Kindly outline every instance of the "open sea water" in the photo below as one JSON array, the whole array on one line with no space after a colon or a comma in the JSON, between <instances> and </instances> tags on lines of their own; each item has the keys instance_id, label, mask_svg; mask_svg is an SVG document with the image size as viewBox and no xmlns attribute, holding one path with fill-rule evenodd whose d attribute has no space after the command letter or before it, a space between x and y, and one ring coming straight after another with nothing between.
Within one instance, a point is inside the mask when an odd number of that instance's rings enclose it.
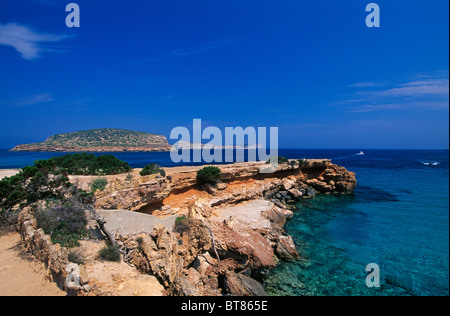
<instances>
[{"instance_id":1,"label":"open sea water","mask_svg":"<svg viewBox=\"0 0 450 316\"><path fill-rule=\"evenodd\" d=\"M354 194L346 196L321 196L298 203L293 218L286 223L286 232L293 237L301 257L297 260L283 261L273 270L264 284L266 291L273 295L449 295L449 152L444 150L365 150L363 155L358 155L356 150L279 149L279 155L289 158L331 158L334 162L356 173L358 185ZM10 152L0 149L0 169L22 168L38 159L47 159L64 153L44 153ZM118 158L127 162L133 167L142 167L153 162L166 167L175 165L167 152L157 153L112 153ZM376 263L380 266L381 288L366 288L366 265Z\"/></svg>"}]
</instances>

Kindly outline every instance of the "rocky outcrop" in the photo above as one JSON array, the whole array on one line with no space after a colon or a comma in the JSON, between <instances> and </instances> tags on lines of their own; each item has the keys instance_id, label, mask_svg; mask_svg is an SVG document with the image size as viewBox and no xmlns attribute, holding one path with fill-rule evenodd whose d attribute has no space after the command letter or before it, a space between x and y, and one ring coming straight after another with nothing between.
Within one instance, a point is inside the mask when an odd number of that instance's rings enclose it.
<instances>
[{"instance_id":1,"label":"rocky outcrop","mask_svg":"<svg viewBox=\"0 0 450 316\"><path fill-rule=\"evenodd\" d=\"M276 265L279 260L294 260L300 256L292 238L284 233L285 221L292 217L291 205L300 199L313 197L318 194L347 194L352 192L356 185L355 175L343 168L333 164L328 160L295 160L281 166L272 174L261 173L261 169L268 166L263 163L245 163L220 166L223 176L223 184L206 188L196 188L195 176L200 167L178 167L165 169L168 177L156 179L132 188L109 192L97 199L96 207L106 209L122 208L146 212L155 216L184 215L185 219L179 221L174 229L161 225L155 227L152 232L117 237L118 243L126 253L130 263L143 272L155 275L170 295L265 295L260 283Z\"/></svg>"},{"instance_id":2,"label":"rocky outcrop","mask_svg":"<svg viewBox=\"0 0 450 316\"><path fill-rule=\"evenodd\" d=\"M350 194L356 186L355 174L342 167L332 164L330 160L293 160L288 163L279 165L275 173L265 174L260 171L268 165L262 162L237 163L230 165L218 166L221 170L223 182L213 188L196 191L196 172L202 167L177 167L165 169L167 177L153 179L132 187L128 186L125 180L111 182L103 193L96 200L95 207L101 209L124 209L149 213L160 216L187 213L189 205L199 197L207 197L211 206L216 207L235 204L253 199L264 198L272 201L282 207L299 199L314 197L317 193L328 194ZM195 196L185 196L190 190L195 193ZM118 186L114 183L123 183ZM114 191L109 189L115 187Z\"/></svg>"},{"instance_id":3,"label":"rocky outcrop","mask_svg":"<svg viewBox=\"0 0 450 316\"><path fill-rule=\"evenodd\" d=\"M247 202L237 206L224 209L212 208L205 199L199 199L190 206L187 218L173 230L161 225L154 228L153 232L126 236L116 236L123 250L128 253L129 262L143 272L155 275L171 295L265 295L259 281L263 280L279 259L297 258L298 254L290 237L284 234L283 226L287 218L293 216L290 210L281 210L271 202L263 200Z\"/></svg>"},{"instance_id":4,"label":"rocky outcrop","mask_svg":"<svg viewBox=\"0 0 450 316\"><path fill-rule=\"evenodd\" d=\"M170 184L167 178L156 178L147 182L139 184L136 187L128 188L111 192L111 194L104 196L101 196L105 194L101 192L98 193L101 194L97 199L95 203L96 208L107 209L124 209L134 211L138 211L140 210L150 212L152 211L152 206L154 209L161 207L162 200L170 195L171 189Z\"/></svg>"}]
</instances>

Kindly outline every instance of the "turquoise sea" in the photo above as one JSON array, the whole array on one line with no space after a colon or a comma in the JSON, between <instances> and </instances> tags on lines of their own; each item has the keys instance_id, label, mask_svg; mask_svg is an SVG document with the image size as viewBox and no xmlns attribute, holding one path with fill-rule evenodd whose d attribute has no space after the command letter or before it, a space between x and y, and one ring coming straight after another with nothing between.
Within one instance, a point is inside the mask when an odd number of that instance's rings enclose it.
<instances>
[{"instance_id":1,"label":"turquoise sea","mask_svg":"<svg viewBox=\"0 0 450 316\"><path fill-rule=\"evenodd\" d=\"M279 154L291 158L332 158L334 162L356 172L358 185L354 194L347 196L322 196L298 203L294 218L288 221L285 229L293 237L302 258L296 260L281 262L272 272L264 285L267 292L274 295L449 295L449 152L444 150L364 150L365 155L355 155L360 150L332 150L280 149ZM11 168L22 168L37 159L43 159L62 154L48 153L15 153L0 150L0 169ZM130 163L131 167L142 167L152 162L165 166L173 166L168 153L116 153L117 157ZM371 262L380 266L381 285L379 289L365 287L366 267Z\"/></svg>"}]
</instances>

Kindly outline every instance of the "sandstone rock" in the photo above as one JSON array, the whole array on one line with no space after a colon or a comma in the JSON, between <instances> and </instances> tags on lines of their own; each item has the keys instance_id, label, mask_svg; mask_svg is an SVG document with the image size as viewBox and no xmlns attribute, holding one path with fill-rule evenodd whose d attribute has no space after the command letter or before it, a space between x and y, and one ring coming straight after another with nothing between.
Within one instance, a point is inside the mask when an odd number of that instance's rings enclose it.
<instances>
[{"instance_id":1,"label":"sandstone rock","mask_svg":"<svg viewBox=\"0 0 450 316\"><path fill-rule=\"evenodd\" d=\"M225 276L224 283L224 287L226 291L230 294L234 296L267 296L261 284L255 280L243 274L237 274L233 272L228 272Z\"/></svg>"},{"instance_id":2,"label":"sandstone rock","mask_svg":"<svg viewBox=\"0 0 450 316\"><path fill-rule=\"evenodd\" d=\"M204 253L206 254L198 255L193 264L193 266L199 273L203 275L210 275L213 268L213 265L217 264L217 260L213 258L208 254L210 253Z\"/></svg>"},{"instance_id":3,"label":"sandstone rock","mask_svg":"<svg viewBox=\"0 0 450 316\"><path fill-rule=\"evenodd\" d=\"M211 208L209 203L205 199L199 198L189 207L188 216L189 218L196 219L202 219L209 218L211 215Z\"/></svg>"},{"instance_id":4,"label":"sandstone rock","mask_svg":"<svg viewBox=\"0 0 450 316\"><path fill-rule=\"evenodd\" d=\"M277 245L276 250L277 255L282 259L287 259L298 258L299 256L292 238L291 236L279 236Z\"/></svg>"},{"instance_id":5,"label":"sandstone rock","mask_svg":"<svg viewBox=\"0 0 450 316\"><path fill-rule=\"evenodd\" d=\"M176 294L184 296L217 296L222 295L218 288L218 281L214 282L212 278L205 277L201 275L198 271L193 268L187 269L189 270L184 270L182 274L177 281L176 286Z\"/></svg>"},{"instance_id":6,"label":"sandstone rock","mask_svg":"<svg viewBox=\"0 0 450 316\"><path fill-rule=\"evenodd\" d=\"M231 218L221 223L211 223L211 228L216 241L216 246L220 256L226 258L231 257L244 268L248 266L252 269L254 277L263 278L268 274L269 270L275 267L274 256L273 250L267 240L260 234L255 231L247 225L236 219Z\"/></svg>"},{"instance_id":7,"label":"sandstone rock","mask_svg":"<svg viewBox=\"0 0 450 316\"><path fill-rule=\"evenodd\" d=\"M218 190L216 186L212 184L207 183L203 185L203 187L208 193L213 195L217 193L217 189Z\"/></svg>"},{"instance_id":8,"label":"sandstone rock","mask_svg":"<svg viewBox=\"0 0 450 316\"><path fill-rule=\"evenodd\" d=\"M297 189L291 189L288 191L290 195L291 195L295 198L297 199L303 196L302 192L301 192Z\"/></svg>"},{"instance_id":9,"label":"sandstone rock","mask_svg":"<svg viewBox=\"0 0 450 316\"><path fill-rule=\"evenodd\" d=\"M225 190L227 188L227 184L225 183L221 183L223 182L217 184L217 189L220 190Z\"/></svg>"}]
</instances>

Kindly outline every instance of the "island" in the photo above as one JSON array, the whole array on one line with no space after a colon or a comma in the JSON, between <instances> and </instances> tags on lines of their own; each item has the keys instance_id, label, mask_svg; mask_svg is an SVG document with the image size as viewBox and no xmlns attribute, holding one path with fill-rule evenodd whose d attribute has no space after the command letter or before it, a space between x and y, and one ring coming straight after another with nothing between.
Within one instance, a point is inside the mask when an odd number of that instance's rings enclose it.
<instances>
[{"instance_id":1,"label":"island","mask_svg":"<svg viewBox=\"0 0 450 316\"><path fill-rule=\"evenodd\" d=\"M59 134L51 136L44 142L16 145L11 151L46 152L143 152L170 151L171 147L165 136L156 134L122 129L106 128L101 129L95 129Z\"/></svg>"}]
</instances>

